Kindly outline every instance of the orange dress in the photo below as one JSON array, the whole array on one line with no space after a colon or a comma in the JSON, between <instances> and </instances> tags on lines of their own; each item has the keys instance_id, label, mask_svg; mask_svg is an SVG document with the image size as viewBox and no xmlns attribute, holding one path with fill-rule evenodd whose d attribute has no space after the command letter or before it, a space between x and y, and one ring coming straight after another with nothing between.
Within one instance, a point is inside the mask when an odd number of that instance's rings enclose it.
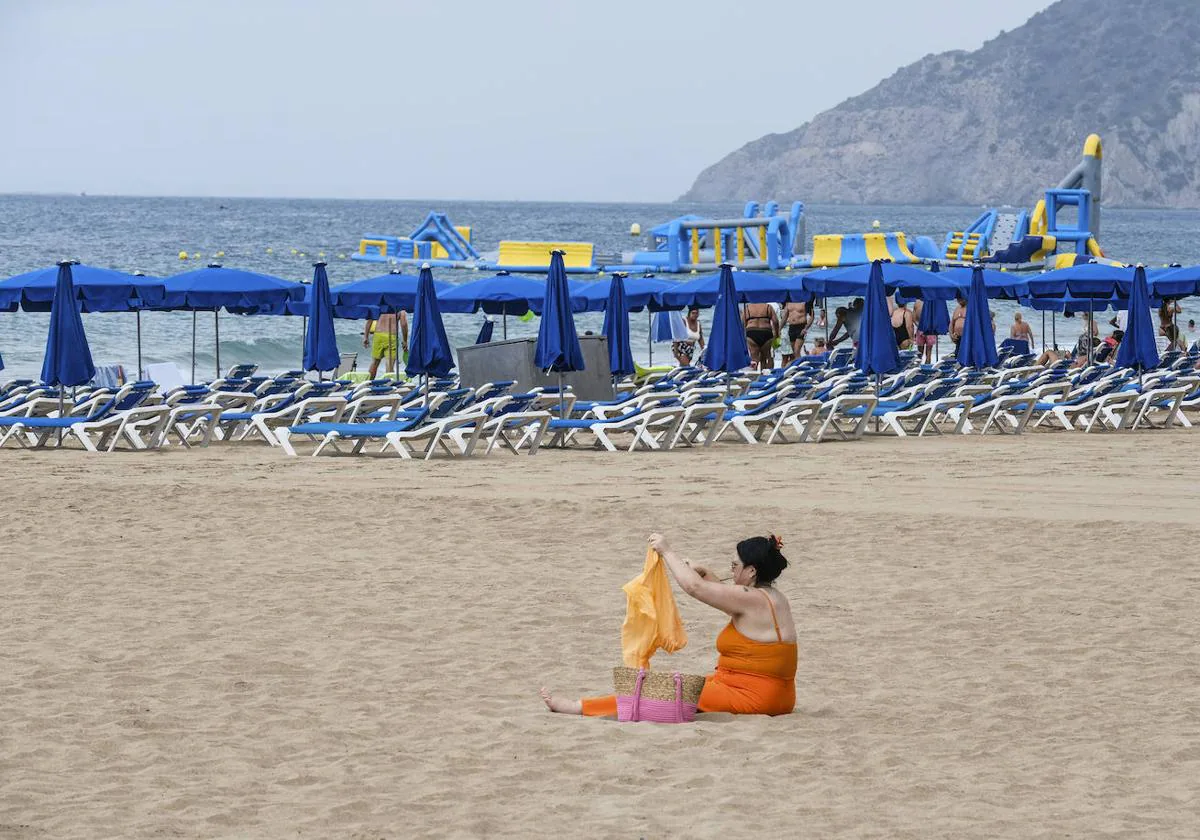
<instances>
[{"instance_id":1,"label":"orange dress","mask_svg":"<svg viewBox=\"0 0 1200 840\"><path fill-rule=\"evenodd\" d=\"M777 642L760 642L747 638L730 622L718 636L716 644L719 656L715 673L708 676L698 703L698 710L702 712L730 712L736 714L755 714L778 715L791 713L795 704L795 680L799 646L794 642L783 642L771 597L764 593L770 607L777 637ZM601 697L583 698L582 714L593 716L615 716L617 711L615 694Z\"/></svg>"}]
</instances>

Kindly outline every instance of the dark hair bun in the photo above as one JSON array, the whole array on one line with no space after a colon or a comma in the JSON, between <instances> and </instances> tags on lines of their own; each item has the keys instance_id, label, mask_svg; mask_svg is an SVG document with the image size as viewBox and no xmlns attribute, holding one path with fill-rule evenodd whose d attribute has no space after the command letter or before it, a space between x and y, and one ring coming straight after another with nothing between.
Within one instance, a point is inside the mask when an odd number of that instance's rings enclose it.
<instances>
[{"instance_id":1,"label":"dark hair bun","mask_svg":"<svg viewBox=\"0 0 1200 840\"><path fill-rule=\"evenodd\" d=\"M756 572L756 582L766 584L773 582L788 565L788 562L781 552L783 542L779 537L772 535L768 537L754 537L743 540L736 545L739 558L744 565L753 567Z\"/></svg>"}]
</instances>

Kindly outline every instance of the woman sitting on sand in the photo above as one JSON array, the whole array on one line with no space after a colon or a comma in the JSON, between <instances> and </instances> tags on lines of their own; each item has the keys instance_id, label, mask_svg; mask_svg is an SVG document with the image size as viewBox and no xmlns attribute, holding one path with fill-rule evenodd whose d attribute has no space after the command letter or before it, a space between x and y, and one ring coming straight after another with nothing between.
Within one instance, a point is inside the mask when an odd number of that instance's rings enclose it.
<instances>
[{"instance_id":1,"label":"woman sitting on sand","mask_svg":"<svg viewBox=\"0 0 1200 840\"><path fill-rule=\"evenodd\" d=\"M715 673L708 676L698 702L698 711L777 715L789 714L795 706L795 678L797 663L797 636L788 600L772 585L788 563L779 550L783 543L776 537L753 537L737 543L737 558L731 564L732 578L725 584L706 568L694 566L679 556L662 535L651 534L649 545L663 557L672 575L686 594L731 616L731 621L717 637L718 662ZM544 687L540 693L550 711L593 716L616 716L617 704L615 695L571 700L552 697Z\"/></svg>"}]
</instances>

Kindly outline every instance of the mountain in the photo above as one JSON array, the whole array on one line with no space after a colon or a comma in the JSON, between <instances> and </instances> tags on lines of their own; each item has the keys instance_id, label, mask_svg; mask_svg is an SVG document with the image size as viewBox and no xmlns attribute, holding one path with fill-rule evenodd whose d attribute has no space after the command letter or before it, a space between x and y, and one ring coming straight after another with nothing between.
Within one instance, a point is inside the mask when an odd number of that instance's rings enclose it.
<instances>
[{"instance_id":1,"label":"mountain","mask_svg":"<svg viewBox=\"0 0 1200 840\"><path fill-rule=\"evenodd\" d=\"M942 204L1027 203L1058 182L1079 160L1085 138L1093 132L1102 135L1104 156L1103 201L1108 206L1200 207L1200 0L1060 0L1013 31L1002 33L974 52L954 51L926 57L902 69L872 89L822 113L795 130L754 140L702 172L682 199L695 201L758 198L861 204L884 203Z\"/></svg>"}]
</instances>

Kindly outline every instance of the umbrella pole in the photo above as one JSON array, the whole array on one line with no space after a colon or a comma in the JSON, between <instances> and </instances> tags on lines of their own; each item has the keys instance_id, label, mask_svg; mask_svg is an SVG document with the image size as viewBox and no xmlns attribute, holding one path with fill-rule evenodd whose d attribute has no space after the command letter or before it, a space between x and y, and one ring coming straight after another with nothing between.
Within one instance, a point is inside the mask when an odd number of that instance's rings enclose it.
<instances>
[{"instance_id":1,"label":"umbrella pole","mask_svg":"<svg viewBox=\"0 0 1200 840\"><path fill-rule=\"evenodd\" d=\"M648 367L653 365L653 314L647 306L648 326Z\"/></svg>"},{"instance_id":2,"label":"umbrella pole","mask_svg":"<svg viewBox=\"0 0 1200 840\"><path fill-rule=\"evenodd\" d=\"M61 382L59 385L59 409L58 414L59 418L65 417L64 398L64 394L65 390ZM61 448L63 440L63 430L60 426L57 433L57 445Z\"/></svg>"},{"instance_id":3,"label":"umbrella pole","mask_svg":"<svg viewBox=\"0 0 1200 840\"><path fill-rule=\"evenodd\" d=\"M137 381L142 380L142 339L140 315L141 310L136 310L137 338L137 364L138 368L137 375Z\"/></svg>"},{"instance_id":4,"label":"umbrella pole","mask_svg":"<svg viewBox=\"0 0 1200 840\"><path fill-rule=\"evenodd\" d=\"M1044 353L1046 349L1046 344L1045 340L1046 334L1045 315L1045 311L1043 309L1042 316L1042 321L1041 330L1043 338L1042 339L1042 348Z\"/></svg>"},{"instance_id":5,"label":"umbrella pole","mask_svg":"<svg viewBox=\"0 0 1200 840\"><path fill-rule=\"evenodd\" d=\"M560 419L565 420L565 402L563 390L563 375L560 370L557 375L558 381L558 387L560 407Z\"/></svg>"},{"instance_id":6,"label":"umbrella pole","mask_svg":"<svg viewBox=\"0 0 1200 840\"><path fill-rule=\"evenodd\" d=\"M1053 349L1057 351L1056 322L1056 312L1052 311L1051 323L1052 335L1052 343Z\"/></svg>"},{"instance_id":7,"label":"umbrella pole","mask_svg":"<svg viewBox=\"0 0 1200 840\"><path fill-rule=\"evenodd\" d=\"M307 316L302 316L302 324L301 367L303 367L304 361L304 352L307 339Z\"/></svg>"},{"instance_id":8,"label":"umbrella pole","mask_svg":"<svg viewBox=\"0 0 1200 840\"><path fill-rule=\"evenodd\" d=\"M215 350L215 366L216 372L215 377L219 379L221 375L220 352L219 323L219 309L214 309Z\"/></svg>"},{"instance_id":9,"label":"umbrella pole","mask_svg":"<svg viewBox=\"0 0 1200 840\"><path fill-rule=\"evenodd\" d=\"M1091 366L1093 355L1093 324L1094 320L1092 298L1088 297L1089 307L1088 312L1089 316L1086 328L1088 337L1088 353L1087 366Z\"/></svg>"},{"instance_id":10,"label":"umbrella pole","mask_svg":"<svg viewBox=\"0 0 1200 840\"><path fill-rule=\"evenodd\" d=\"M502 320L503 328L503 339L507 341L507 308L503 312L503 322Z\"/></svg>"},{"instance_id":11,"label":"umbrella pole","mask_svg":"<svg viewBox=\"0 0 1200 840\"><path fill-rule=\"evenodd\" d=\"M191 380L192 385L196 385L196 345L197 323L197 310L193 309L192 349Z\"/></svg>"},{"instance_id":12,"label":"umbrella pole","mask_svg":"<svg viewBox=\"0 0 1200 840\"><path fill-rule=\"evenodd\" d=\"M393 348L391 352L394 380L397 384L400 381L399 370L400 348L399 343L399 332L398 319L399 311L394 313L393 334Z\"/></svg>"}]
</instances>

